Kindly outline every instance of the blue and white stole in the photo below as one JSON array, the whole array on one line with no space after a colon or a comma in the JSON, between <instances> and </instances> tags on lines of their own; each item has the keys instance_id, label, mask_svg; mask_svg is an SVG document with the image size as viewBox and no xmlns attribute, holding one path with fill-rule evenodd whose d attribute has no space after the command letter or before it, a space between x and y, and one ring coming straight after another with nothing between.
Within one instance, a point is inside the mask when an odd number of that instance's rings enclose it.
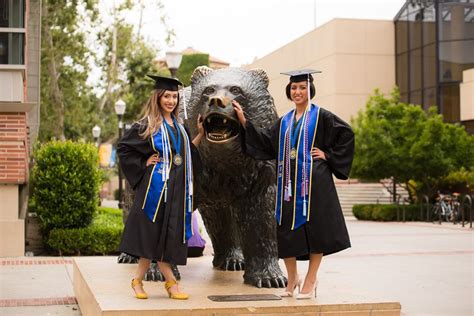
<instances>
[{"instance_id":1,"label":"blue and white stole","mask_svg":"<svg viewBox=\"0 0 474 316\"><path fill-rule=\"evenodd\" d=\"M152 135L151 142L154 151L159 154L160 158L158 163L154 165L150 177L142 208L148 218L155 223L159 208L162 202L166 203L167 199L167 187L169 178L169 174L173 163L173 154L171 148L169 134L163 122L159 130ZM187 134L183 126L174 120L174 124L178 131L182 136L184 140L184 148L185 152L183 156L183 161L185 169L185 187L183 199L184 199L184 206L183 213L184 217L183 230L183 244L193 235L192 222L193 200L193 175L191 153L190 142ZM178 183L181 182L177 178Z\"/></svg>"},{"instance_id":2,"label":"blue and white stole","mask_svg":"<svg viewBox=\"0 0 474 316\"><path fill-rule=\"evenodd\" d=\"M276 218L279 225L282 223L282 212L283 200L290 201L291 196L293 196L293 211L292 230L296 229L306 223L310 218L311 189L312 181L312 159L310 152L315 142L320 108L316 104L312 104L306 109L301 118L302 122L296 142L295 173L295 183L291 183L290 161L291 141L291 132L293 125L295 110L293 110L284 115L281 120L279 134L279 149L278 156L276 204L275 209Z\"/></svg>"}]
</instances>

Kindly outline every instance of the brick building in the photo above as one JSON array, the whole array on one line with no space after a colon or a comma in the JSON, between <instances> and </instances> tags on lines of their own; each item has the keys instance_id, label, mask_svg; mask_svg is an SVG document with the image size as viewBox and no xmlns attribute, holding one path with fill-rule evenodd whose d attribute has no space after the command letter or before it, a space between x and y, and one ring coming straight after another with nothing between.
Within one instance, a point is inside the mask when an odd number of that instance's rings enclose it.
<instances>
[{"instance_id":1,"label":"brick building","mask_svg":"<svg viewBox=\"0 0 474 316\"><path fill-rule=\"evenodd\" d=\"M0 2L0 170L0 257L13 256L23 256L25 247L25 221L28 197L29 165L31 145L37 137L39 124L39 106L40 92L39 88L40 50L41 0L6 0Z\"/></svg>"}]
</instances>

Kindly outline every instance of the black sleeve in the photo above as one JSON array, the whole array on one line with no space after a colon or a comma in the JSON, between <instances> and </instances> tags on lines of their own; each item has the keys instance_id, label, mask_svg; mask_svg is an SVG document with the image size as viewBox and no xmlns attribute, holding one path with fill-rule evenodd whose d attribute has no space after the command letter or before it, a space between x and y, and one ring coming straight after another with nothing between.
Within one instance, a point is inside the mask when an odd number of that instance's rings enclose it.
<instances>
[{"instance_id":1,"label":"black sleeve","mask_svg":"<svg viewBox=\"0 0 474 316\"><path fill-rule=\"evenodd\" d=\"M146 170L146 161L148 158L147 154L150 152L150 145L148 139L143 139L139 134L141 129L139 124L135 123L131 128L126 131L120 140L117 146L117 154L119 158L120 166L127 180L135 191L137 186L140 182Z\"/></svg>"},{"instance_id":2,"label":"black sleeve","mask_svg":"<svg viewBox=\"0 0 474 316\"><path fill-rule=\"evenodd\" d=\"M354 134L350 126L344 121L335 115L327 111L325 126L327 130L325 134L330 136L326 139L328 140L327 149L325 153L327 161L334 175L339 179L346 180L349 176L354 154Z\"/></svg>"},{"instance_id":3,"label":"black sleeve","mask_svg":"<svg viewBox=\"0 0 474 316\"><path fill-rule=\"evenodd\" d=\"M280 124L280 119L274 125L268 128L259 128L253 125L251 122L247 121L245 129L246 154L258 160L269 160L276 159L278 154L278 136Z\"/></svg>"},{"instance_id":4,"label":"black sleeve","mask_svg":"<svg viewBox=\"0 0 474 316\"><path fill-rule=\"evenodd\" d=\"M201 159L200 154L197 147L192 143L192 139L193 140L188 128L184 125L183 125L186 132L188 136L190 144L191 154L192 163L194 176L202 172L202 163Z\"/></svg>"}]
</instances>

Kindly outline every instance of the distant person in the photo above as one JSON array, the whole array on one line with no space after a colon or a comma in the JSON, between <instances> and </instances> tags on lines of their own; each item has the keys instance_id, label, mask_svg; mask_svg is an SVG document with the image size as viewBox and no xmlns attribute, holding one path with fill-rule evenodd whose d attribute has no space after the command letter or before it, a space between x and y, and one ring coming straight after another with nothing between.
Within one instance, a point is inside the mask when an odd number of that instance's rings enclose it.
<instances>
[{"instance_id":1,"label":"distant person","mask_svg":"<svg viewBox=\"0 0 474 316\"><path fill-rule=\"evenodd\" d=\"M307 299L316 297L317 273L323 256L335 253L351 246L349 237L333 180L333 175L340 179L348 179L354 153L354 135L349 125L334 114L310 102L315 94L312 74L315 70L303 70L284 73L290 76L290 81L286 87L286 97L294 103L295 108L278 120L274 126L268 129L261 129L245 118L245 102L241 105L234 99L233 104L237 116L245 131L247 153L257 159L270 160L275 159L277 163L277 180L276 209L278 254L284 260L288 277L287 289L281 297L293 297L298 287L297 299ZM297 260L309 260L309 267L301 289L297 268Z\"/></svg>"},{"instance_id":2,"label":"distant person","mask_svg":"<svg viewBox=\"0 0 474 316\"><path fill-rule=\"evenodd\" d=\"M156 260L160 270L165 279L165 289L171 299L188 299L188 294L182 292L172 272L170 264L185 265L187 260L187 242L192 235L193 187L193 162L200 158L196 148L204 134L200 116L197 123L199 134L191 141L178 116L179 97L178 88L182 83L175 79L156 76L149 76L155 80L155 89L145 106L143 118L132 125L119 142L117 152L120 159L120 165L129 183L136 192L136 196L125 226L119 250L140 259L132 283L136 298L143 299L149 298L143 288L142 280L152 260Z\"/></svg>"}]
</instances>

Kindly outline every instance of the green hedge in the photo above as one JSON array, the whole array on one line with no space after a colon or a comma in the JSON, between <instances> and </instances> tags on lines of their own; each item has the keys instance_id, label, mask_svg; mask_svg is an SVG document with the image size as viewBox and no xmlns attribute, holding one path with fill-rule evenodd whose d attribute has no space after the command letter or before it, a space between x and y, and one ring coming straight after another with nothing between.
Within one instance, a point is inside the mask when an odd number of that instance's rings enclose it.
<instances>
[{"instance_id":1,"label":"green hedge","mask_svg":"<svg viewBox=\"0 0 474 316\"><path fill-rule=\"evenodd\" d=\"M352 209L354 216L358 219L362 220L385 221L397 221L397 212L398 206L393 204L355 204ZM405 221L418 221L422 220L420 217L420 205L416 204L411 205L402 205L401 204L399 214L401 221L403 218L403 209L405 209Z\"/></svg>"},{"instance_id":2,"label":"green hedge","mask_svg":"<svg viewBox=\"0 0 474 316\"><path fill-rule=\"evenodd\" d=\"M100 254L104 255L117 253L123 229L122 216L122 211L118 209L107 208L101 207L94 218L91 226L83 228L61 229L55 229L51 230L48 236L47 241L48 246L62 255L93 255Z\"/></svg>"},{"instance_id":3,"label":"green hedge","mask_svg":"<svg viewBox=\"0 0 474 316\"><path fill-rule=\"evenodd\" d=\"M97 209L101 176L97 148L91 144L68 141L52 141L41 145L34 152L35 163L32 172L33 191L31 200L31 204L40 218L41 227L45 236L54 228L80 228L89 226Z\"/></svg>"}]
</instances>

